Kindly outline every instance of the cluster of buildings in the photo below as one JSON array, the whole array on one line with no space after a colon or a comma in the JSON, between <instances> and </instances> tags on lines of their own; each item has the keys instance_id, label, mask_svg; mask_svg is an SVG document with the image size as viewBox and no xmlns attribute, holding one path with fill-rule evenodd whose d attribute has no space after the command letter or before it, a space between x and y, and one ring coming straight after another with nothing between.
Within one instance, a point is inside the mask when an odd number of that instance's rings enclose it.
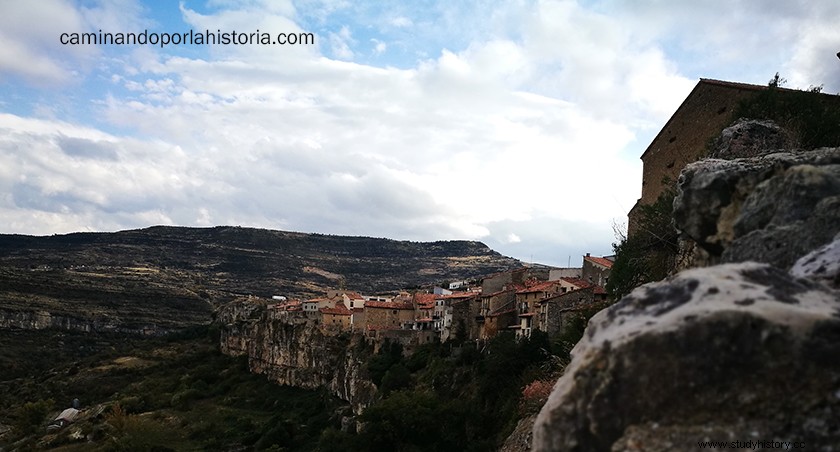
<instances>
[{"instance_id":1,"label":"cluster of buildings","mask_svg":"<svg viewBox=\"0 0 840 452\"><path fill-rule=\"evenodd\" d=\"M503 331L513 331L517 337L529 337L535 329L553 335L559 333L580 313L603 305L607 298L606 286L612 265L611 257L597 257L586 254L581 268L542 268L527 267L496 274L472 281L459 281L427 291L401 292L369 296L346 290L330 290L323 297L305 300L288 300L278 296L270 306L272 314L288 321L312 323L331 335L349 331L359 333L373 340L389 339L408 345L453 339L470 340L488 339Z\"/></svg>"}]
</instances>

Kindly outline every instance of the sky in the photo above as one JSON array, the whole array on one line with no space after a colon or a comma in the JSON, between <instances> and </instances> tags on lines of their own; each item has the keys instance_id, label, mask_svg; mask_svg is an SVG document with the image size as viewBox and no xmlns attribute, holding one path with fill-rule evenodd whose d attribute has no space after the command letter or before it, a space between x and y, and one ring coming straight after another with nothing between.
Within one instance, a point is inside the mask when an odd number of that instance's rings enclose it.
<instances>
[{"instance_id":1,"label":"sky","mask_svg":"<svg viewBox=\"0 0 840 452\"><path fill-rule=\"evenodd\" d=\"M114 231L162 224L199 227L226 225L419 241L477 239L503 254L527 261L559 266L580 265L582 254L607 255L641 191L641 154L701 77L765 85L778 71L791 89L823 86L823 92L840 93L840 3L835 0L691 1L682 0L408 1L283 0L271 1L93 1L41 0L37 2L0 1L0 233L45 235L84 231ZM242 33L248 36L315 38L311 44L262 44L254 37L244 44L66 44L75 33L164 35Z\"/></svg>"}]
</instances>

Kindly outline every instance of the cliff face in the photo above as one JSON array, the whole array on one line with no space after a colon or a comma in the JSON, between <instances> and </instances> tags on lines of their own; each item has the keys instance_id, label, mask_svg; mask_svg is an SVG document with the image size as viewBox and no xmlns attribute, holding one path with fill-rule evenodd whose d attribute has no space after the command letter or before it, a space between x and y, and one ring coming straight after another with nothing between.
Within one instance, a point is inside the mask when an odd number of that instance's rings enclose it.
<instances>
[{"instance_id":1,"label":"cliff face","mask_svg":"<svg viewBox=\"0 0 840 452\"><path fill-rule=\"evenodd\" d=\"M348 334L334 335L328 334L317 327L302 321L293 321L285 317L285 313L272 311L263 305L243 300L230 302L219 310L218 320L222 327L221 340L221 349L223 353L234 356L247 355L250 371L264 375L279 384L309 389L324 388L337 397L350 403L354 413L359 414L376 399L376 387L369 379L365 365L366 354L364 340L361 336Z\"/></svg>"},{"instance_id":2,"label":"cliff face","mask_svg":"<svg viewBox=\"0 0 840 452\"><path fill-rule=\"evenodd\" d=\"M44 310L30 311L7 309L0 309L0 329L13 328L29 330L36 330L53 329L89 333L115 333L136 335L157 336L169 333L173 331L153 324L126 323L114 318L105 317L97 318L87 318L57 314Z\"/></svg>"}]
</instances>

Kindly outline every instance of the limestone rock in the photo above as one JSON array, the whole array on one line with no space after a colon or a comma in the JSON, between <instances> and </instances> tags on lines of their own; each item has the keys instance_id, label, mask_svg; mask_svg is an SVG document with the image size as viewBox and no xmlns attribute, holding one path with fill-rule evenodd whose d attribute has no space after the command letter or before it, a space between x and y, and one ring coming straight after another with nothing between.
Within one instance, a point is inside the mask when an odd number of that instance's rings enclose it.
<instances>
[{"instance_id":1,"label":"limestone rock","mask_svg":"<svg viewBox=\"0 0 840 452\"><path fill-rule=\"evenodd\" d=\"M694 241L711 256L711 261L736 262L751 260L770 263L786 270L803 254L830 241L840 229L840 148L826 148L812 151L772 153L758 157L729 160L709 159L687 165L679 178L679 192L674 203L675 225L683 234Z\"/></svg>"},{"instance_id":2,"label":"limestone rock","mask_svg":"<svg viewBox=\"0 0 840 452\"><path fill-rule=\"evenodd\" d=\"M363 336L350 334L334 335L328 334L306 320L288 317L286 312L276 311L261 303L243 299L224 306L217 315L221 330L221 352L235 356L247 355L250 372L262 374L278 384L308 389L324 388L337 397L348 402L356 416L377 399L377 388L370 379L365 364L365 348Z\"/></svg>"},{"instance_id":3,"label":"limestone rock","mask_svg":"<svg viewBox=\"0 0 840 452\"><path fill-rule=\"evenodd\" d=\"M591 319L583 339L573 348L573 359L537 418L534 429L533 451L647 450L690 450L698 448L698 441L772 440L805 441L809 450L830 450L840 442L840 356L840 293L820 284L788 274L768 264L748 262L688 270L662 282L645 285Z\"/></svg>"},{"instance_id":4,"label":"limestone rock","mask_svg":"<svg viewBox=\"0 0 840 452\"><path fill-rule=\"evenodd\" d=\"M532 440L532 433L534 422L536 418L536 414L531 414L520 419L513 431L506 439L499 450L499 452L525 452L531 450Z\"/></svg>"},{"instance_id":5,"label":"limestone rock","mask_svg":"<svg viewBox=\"0 0 840 452\"><path fill-rule=\"evenodd\" d=\"M723 130L720 136L716 139L710 157L724 159L752 157L767 153L769 150L790 149L798 147L791 134L771 120L758 120L741 118L733 125Z\"/></svg>"},{"instance_id":6,"label":"limestone rock","mask_svg":"<svg viewBox=\"0 0 840 452\"><path fill-rule=\"evenodd\" d=\"M804 256L795 263L791 270L791 274L800 277L806 277L823 283L835 289L840 289L840 234L834 237L834 241Z\"/></svg>"}]
</instances>

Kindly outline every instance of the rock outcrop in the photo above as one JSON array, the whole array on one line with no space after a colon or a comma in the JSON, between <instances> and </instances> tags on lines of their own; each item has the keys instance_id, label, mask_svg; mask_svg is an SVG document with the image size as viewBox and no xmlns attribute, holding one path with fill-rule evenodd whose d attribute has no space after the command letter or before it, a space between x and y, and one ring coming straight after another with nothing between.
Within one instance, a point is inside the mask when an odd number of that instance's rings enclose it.
<instances>
[{"instance_id":1,"label":"rock outcrop","mask_svg":"<svg viewBox=\"0 0 840 452\"><path fill-rule=\"evenodd\" d=\"M44 310L28 310L0 309L0 329L7 329L11 328L29 330L38 330L51 329L90 333L113 333L149 336L159 336L171 333L177 330L162 327L153 323L144 324L129 320L124 320L114 316L102 315L98 316L92 315L84 317L80 315L69 315L51 312Z\"/></svg>"},{"instance_id":2,"label":"rock outcrop","mask_svg":"<svg viewBox=\"0 0 840 452\"><path fill-rule=\"evenodd\" d=\"M812 151L771 153L760 157L729 160L709 159L687 165L679 179L679 192L674 204L674 216L676 227L706 252L708 263L754 261L769 263L788 270L800 256L831 241L840 226L840 148L825 148Z\"/></svg>"},{"instance_id":3,"label":"rock outcrop","mask_svg":"<svg viewBox=\"0 0 840 452\"><path fill-rule=\"evenodd\" d=\"M794 277L771 265L748 262L688 270L666 281L642 286L613 306L597 314L589 323L585 336L573 350L573 360L540 413L534 428L534 451L641 450L688 450L697 448L700 441L794 441L807 444L807 450L831 450L840 440L840 358L840 293L810 280Z\"/></svg>"},{"instance_id":4,"label":"rock outcrop","mask_svg":"<svg viewBox=\"0 0 840 452\"><path fill-rule=\"evenodd\" d=\"M376 399L376 387L369 379L365 364L368 351L362 335L331 334L308 322L287 317L288 313L275 311L265 305L246 300L232 302L221 308L218 314L218 321L222 327L221 338L221 349L223 353L234 356L247 355L250 372L264 375L279 384L308 389L324 388L337 397L348 402L357 416Z\"/></svg>"},{"instance_id":5,"label":"rock outcrop","mask_svg":"<svg viewBox=\"0 0 840 452\"><path fill-rule=\"evenodd\" d=\"M834 241L804 256L797 261L792 268L791 272L794 276L810 278L840 291L840 234L834 237Z\"/></svg>"},{"instance_id":6,"label":"rock outcrop","mask_svg":"<svg viewBox=\"0 0 840 452\"><path fill-rule=\"evenodd\" d=\"M720 158L754 153L757 157L726 160L713 158L690 164L682 172L674 208L675 223L697 257L693 262L711 266L686 270L663 281L642 286L591 319L584 336L572 351L573 358L535 422L532 449L536 451L664 451L708 448L785 449L837 451L840 444L840 294L840 148L826 148L810 151L760 151L761 146L735 134L718 149ZM765 141L778 138L780 144L786 138L771 131Z\"/></svg>"},{"instance_id":7,"label":"rock outcrop","mask_svg":"<svg viewBox=\"0 0 840 452\"><path fill-rule=\"evenodd\" d=\"M770 120L760 120L741 118L729 127L725 128L713 144L713 149L709 155L710 158L727 159L753 157L768 153L768 150L791 149L800 147L791 133Z\"/></svg>"}]
</instances>

